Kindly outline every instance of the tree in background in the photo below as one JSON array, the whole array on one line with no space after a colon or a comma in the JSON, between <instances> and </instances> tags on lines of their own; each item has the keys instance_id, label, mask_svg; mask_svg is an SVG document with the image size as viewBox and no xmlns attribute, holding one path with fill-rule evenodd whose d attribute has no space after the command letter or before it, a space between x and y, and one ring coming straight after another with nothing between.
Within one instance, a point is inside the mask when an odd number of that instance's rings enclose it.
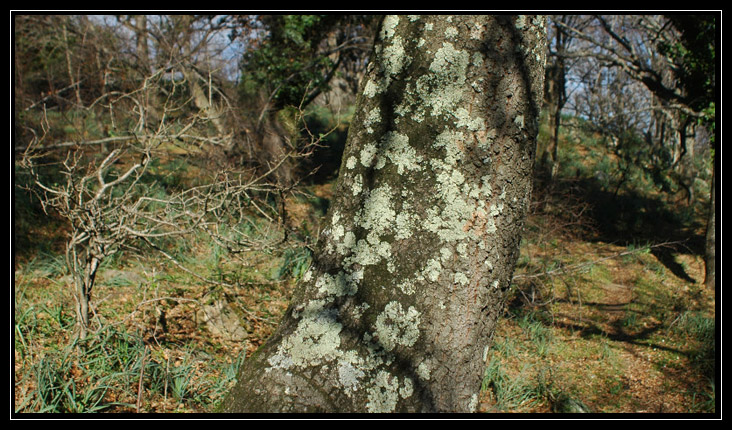
<instances>
[{"instance_id":1,"label":"tree in background","mask_svg":"<svg viewBox=\"0 0 732 430\"><path fill-rule=\"evenodd\" d=\"M291 131L292 112L305 109L335 82L347 85L347 92L356 93L355 88L362 74L372 36L373 16L350 15L266 15L262 16L237 16L233 19L243 31L237 31L234 35L245 47L240 64L240 77L238 83L238 94L246 136L232 152L242 154L261 165L271 165L276 154L283 152L289 147L297 145L297 135ZM283 186L291 186L311 170L301 171L303 164L290 162L280 166L278 179Z\"/></svg>"},{"instance_id":2,"label":"tree in background","mask_svg":"<svg viewBox=\"0 0 732 430\"><path fill-rule=\"evenodd\" d=\"M338 412L459 412L476 410L486 352L503 305L517 255L522 223L528 207L543 85L546 42L545 18L537 16L464 16L387 16L382 21L352 123L333 201L310 270L306 273L281 324L268 343L245 362L236 386L223 406L227 412L325 411Z\"/></svg>"},{"instance_id":3,"label":"tree in background","mask_svg":"<svg viewBox=\"0 0 732 430\"><path fill-rule=\"evenodd\" d=\"M373 24L374 16L346 15L270 15L272 16L239 17L239 20L255 20L249 26L257 29L241 62L241 76L239 87L242 97L255 98L262 95L271 103L274 110L289 106L307 105L326 89L338 71L345 75L343 66L363 62L370 46L370 28ZM347 76L353 86L357 84L358 75Z\"/></svg>"},{"instance_id":4,"label":"tree in background","mask_svg":"<svg viewBox=\"0 0 732 430\"><path fill-rule=\"evenodd\" d=\"M580 76L582 85L573 98L573 107L577 114L589 119L599 132L612 137L614 151L626 166L638 166L649 174L660 190L670 195L680 188L685 191L687 206L694 201L694 181L699 177L708 177L707 170L713 174L717 167L708 168L709 163L697 163L695 149L706 134L714 145L715 116L716 48L716 17L712 15L683 15L661 16L637 15L603 16L591 16L591 23L582 26L559 22L560 26L579 41L564 56L586 60L576 65L575 76ZM714 270L714 234L707 233L707 267ZM716 190L711 189L708 232L713 232ZM623 184L627 168L621 168L622 175L618 188ZM711 187L716 187L716 180L710 178ZM706 278L713 280L711 272Z\"/></svg>"},{"instance_id":5,"label":"tree in background","mask_svg":"<svg viewBox=\"0 0 732 430\"><path fill-rule=\"evenodd\" d=\"M715 150L713 154L710 205L707 225L705 250L706 254L705 284L713 290L716 286L716 179L719 155L719 142L715 139L716 123L716 102L718 96L716 90L716 66L717 62L716 49L717 36L715 15L672 15L667 17L680 34L680 40L673 44L665 42L661 47L673 61L675 71L684 88L682 103L692 110L691 119L697 119L699 124L710 129Z\"/></svg>"},{"instance_id":6,"label":"tree in background","mask_svg":"<svg viewBox=\"0 0 732 430\"><path fill-rule=\"evenodd\" d=\"M580 27L584 17L573 15L560 15L552 17L549 21L551 23L550 28L548 55L545 84L545 102L549 123L550 135L549 142L541 157L541 166L548 169L552 179L556 178L559 168L558 150L559 146L559 133L563 108L567 102L567 73L572 66L571 61L565 54L572 44L573 38L571 33L566 30L565 26Z\"/></svg>"}]
</instances>

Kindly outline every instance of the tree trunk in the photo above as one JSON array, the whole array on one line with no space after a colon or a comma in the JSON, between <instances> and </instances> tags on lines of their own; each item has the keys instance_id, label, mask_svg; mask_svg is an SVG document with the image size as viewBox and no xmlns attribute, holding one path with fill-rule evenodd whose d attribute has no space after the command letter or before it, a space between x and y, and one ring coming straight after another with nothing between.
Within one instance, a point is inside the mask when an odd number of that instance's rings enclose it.
<instances>
[{"instance_id":1,"label":"tree trunk","mask_svg":"<svg viewBox=\"0 0 732 430\"><path fill-rule=\"evenodd\" d=\"M715 291L716 285L716 269L715 265L716 257L716 177L718 154L714 153L714 157L713 172L711 188L710 203L710 211L708 217L705 245L706 249L705 256L705 278L704 282L707 288Z\"/></svg>"},{"instance_id":2,"label":"tree trunk","mask_svg":"<svg viewBox=\"0 0 732 430\"><path fill-rule=\"evenodd\" d=\"M553 181L556 177L559 170L558 149L562 107L564 106L565 78L564 61L562 57L557 57L551 67L547 67L546 86L546 97L548 112L549 127L550 135L548 144L546 149L542 156L542 167L546 168L550 172L550 176Z\"/></svg>"},{"instance_id":3,"label":"tree trunk","mask_svg":"<svg viewBox=\"0 0 732 430\"><path fill-rule=\"evenodd\" d=\"M351 125L334 198L310 268L294 293L293 301L275 335L243 365L238 381L222 407L228 412L464 412L476 410L486 356L496 322L501 313L519 249L520 233L529 203L544 72L546 34L544 16L388 16L383 19Z\"/></svg>"}]
</instances>

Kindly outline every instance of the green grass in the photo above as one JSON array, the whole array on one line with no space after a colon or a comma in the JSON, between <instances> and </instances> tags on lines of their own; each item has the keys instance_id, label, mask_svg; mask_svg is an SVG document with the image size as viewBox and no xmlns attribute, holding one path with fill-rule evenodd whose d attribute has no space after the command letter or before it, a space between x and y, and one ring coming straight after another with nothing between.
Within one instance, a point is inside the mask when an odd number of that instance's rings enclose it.
<instances>
[{"instance_id":1,"label":"green grass","mask_svg":"<svg viewBox=\"0 0 732 430\"><path fill-rule=\"evenodd\" d=\"M619 192L629 216L606 195L618 185L617 164L597 137L581 136L582 145L568 146L566 134L560 147L561 177L550 192L539 183L533 196L550 202L527 220L516 274L535 274L555 270L551 276L515 280L506 314L499 322L482 380L482 411L561 413L585 412L714 412L716 396L715 373L716 337L714 295L697 283L678 277L678 268L699 281L702 266L699 255L682 248L673 251L676 273L648 247L659 241L650 234L632 236L630 232L656 232L656 220L694 230L693 210L668 214L674 207L650 185L649 178L634 171ZM232 254L203 233L191 238L160 240L158 245L177 258L195 274L215 282L207 283L143 248L104 261L94 293L102 328L82 343L73 339L75 316L67 270L57 236L58 224L44 223L43 214L28 195L16 190L23 249L15 270L14 322L15 412L135 412L139 407L142 412L214 412L233 382L244 359L269 337L287 306L293 283L305 273L313 258L305 244L319 230L330 201L312 185L292 199L307 210L293 222L301 240L273 250ZM236 310L248 332L247 340L235 343L216 338L194 317L200 305L222 299ZM154 181L145 184L145 191L162 197L183 186L200 167L190 159L181 158L154 165ZM265 228L269 222L255 213L220 231L232 238L266 240L281 237L281 230ZM587 195L598 197L586 212L574 211ZM627 230L602 229L605 219ZM616 258L606 257L631 252Z\"/></svg>"}]
</instances>

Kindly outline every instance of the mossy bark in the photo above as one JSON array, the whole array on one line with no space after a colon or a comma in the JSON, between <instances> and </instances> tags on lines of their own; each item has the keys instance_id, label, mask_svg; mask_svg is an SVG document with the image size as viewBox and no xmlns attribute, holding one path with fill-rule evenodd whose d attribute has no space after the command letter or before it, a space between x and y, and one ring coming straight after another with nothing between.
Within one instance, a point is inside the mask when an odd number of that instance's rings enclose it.
<instances>
[{"instance_id":1,"label":"mossy bark","mask_svg":"<svg viewBox=\"0 0 732 430\"><path fill-rule=\"evenodd\" d=\"M529 203L544 72L546 34L543 16L388 16L383 19L349 133L334 199L311 266L296 290L293 301L276 333L260 350L245 362L237 384L225 401L223 409L230 412L466 412L476 410L486 354L497 319L501 313L519 248L520 234Z\"/></svg>"}]
</instances>

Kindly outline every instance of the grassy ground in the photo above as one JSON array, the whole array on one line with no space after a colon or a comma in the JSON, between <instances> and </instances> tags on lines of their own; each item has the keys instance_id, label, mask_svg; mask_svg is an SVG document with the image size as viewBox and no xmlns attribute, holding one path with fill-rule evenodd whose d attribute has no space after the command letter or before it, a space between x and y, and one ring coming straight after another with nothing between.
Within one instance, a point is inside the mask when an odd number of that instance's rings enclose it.
<instances>
[{"instance_id":1,"label":"grassy ground","mask_svg":"<svg viewBox=\"0 0 732 430\"><path fill-rule=\"evenodd\" d=\"M558 239L550 245L564 265L590 263L582 269L544 279L518 279L505 317L498 328L485 372L482 411L487 412L573 412L578 411L612 413L714 413L714 296L699 283L679 279L649 251L602 243L582 243ZM676 258L690 277L700 281L703 277L703 262L699 256L677 253Z\"/></svg>"},{"instance_id":2,"label":"grassy ground","mask_svg":"<svg viewBox=\"0 0 732 430\"><path fill-rule=\"evenodd\" d=\"M575 152L564 156L568 171L550 187L539 179L510 298L486 361L480 411L528 413L582 412L611 413L715 413L715 296L702 285L704 265L699 240L703 231L703 211L685 210L669 216L660 200L623 191L609 201L591 174L579 174L572 157L584 158ZM195 274L237 285L237 289L204 282L151 254L125 254L104 263L94 294L96 334L83 342L73 341L74 301L63 259L64 224L57 219L42 217L27 204L17 213L14 285L14 411L21 413L44 412L214 412L233 382L240 363L270 336L288 303L293 286L309 262L309 254L303 246L233 257L202 236L177 245L176 253ZM331 197L332 182L305 188L305 193L288 201L288 219L303 236L314 235ZM583 166L591 173L595 166Z\"/></svg>"}]
</instances>

